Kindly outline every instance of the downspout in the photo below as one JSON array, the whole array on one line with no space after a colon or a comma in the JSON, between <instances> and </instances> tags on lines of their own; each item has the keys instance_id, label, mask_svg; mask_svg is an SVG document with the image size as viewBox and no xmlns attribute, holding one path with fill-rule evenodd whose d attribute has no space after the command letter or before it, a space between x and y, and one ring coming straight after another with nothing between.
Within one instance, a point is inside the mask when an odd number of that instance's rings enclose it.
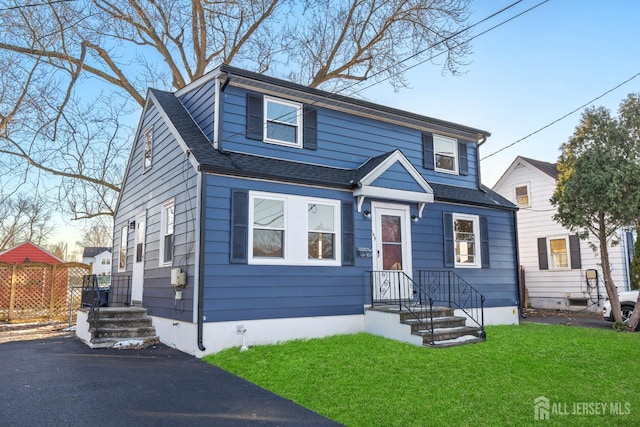
<instances>
[{"instance_id":1,"label":"downspout","mask_svg":"<svg viewBox=\"0 0 640 427\"><path fill-rule=\"evenodd\" d=\"M220 135L222 128L220 125L222 122L224 114L224 110L222 98L221 94L224 92L229 83L231 79L231 72L227 71L225 80L221 86L218 79L216 83L220 90L216 92L217 94L216 110L218 114L217 115L217 122L215 125L217 129L217 150L222 154L227 155L222 146L222 139Z\"/></svg>"},{"instance_id":2,"label":"downspout","mask_svg":"<svg viewBox=\"0 0 640 427\"><path fill-rule=\"evenodd\" d=\"M204 172L200 171L200 176L201 181L200 198L201 198L199 215L200 225L199 235L198 238L200 243L199 248L199 257L198 268L199 272L198 289L197 314L197 345L199 350L204 352L206 349L203 343L203 327L204 317L203 313L204 289L204 265L205 253L204 236L205 232L204 221L206 209L205 208L206 185Z\"/></svg>"},{"instance_id":3,"label":"downspout","mask_svg":"<svg viewBox=\"0 0 640 427\"><path fill-rule=\"evenodd\" d=\"M518 227L517 218L517 210L512 211L513 219L515 259L516 280L518 288L518 305L520 317L526 318L524 303L525 298L524 297L525 290L522 283L521 279L520 268L519 245Z\"/></svg>"}]
</instances>

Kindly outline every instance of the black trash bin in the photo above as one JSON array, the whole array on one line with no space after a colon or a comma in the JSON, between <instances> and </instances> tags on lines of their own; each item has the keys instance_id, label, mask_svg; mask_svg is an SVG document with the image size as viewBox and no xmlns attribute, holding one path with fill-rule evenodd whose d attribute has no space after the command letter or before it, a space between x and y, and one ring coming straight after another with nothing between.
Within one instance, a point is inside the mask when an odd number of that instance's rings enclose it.
<instances>
[{"instance_id":1,"label":"black trash bin","mask_svg":"<svg viewBox=\"0 0 640 427\"><path fill-rule=\"evenodd\" d=\"M82 297L81 301L83 307L108 307L109 301L110 287L99 287L96 275L85 275L83 278Z\"/></svg>"}]
</instances>

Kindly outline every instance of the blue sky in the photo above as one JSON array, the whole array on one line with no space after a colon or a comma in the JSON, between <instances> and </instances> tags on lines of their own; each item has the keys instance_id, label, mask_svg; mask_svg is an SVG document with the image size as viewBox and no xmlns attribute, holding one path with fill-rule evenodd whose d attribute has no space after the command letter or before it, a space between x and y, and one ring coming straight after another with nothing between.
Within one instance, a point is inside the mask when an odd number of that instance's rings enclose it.
<instances>
[{"instance_id":1,"label":"blue sky","mask_svg":"<svg viewBox=\"0 0 640 427\"><path fill-rule=\"evenodd\" d=\"M467 125L491 132L491 136L481 148L481 157L487 156L560 118L640 72L640 0L551 0L525 14L473 40L473 53L469 58L470 64L463 68L464 74L455 76L441 74L441 66L425 63L408 72L412 88L396 93L388 83L380 84L361 92L368 100L432 117ZM552 162L557 161L560 145L570 137L579 121L581 110L512 147L481 161L483 183L491 188L517 155ZM616 114L620 103L629 93L640 92L640 75L634 79L589 105L604 106ZM515 2L510 0L475 0L472 5L473 11L470 22L474 23ZM543 0L526 0L473 30L477 34L537 4Z\"/></svg>"}]
</instances>

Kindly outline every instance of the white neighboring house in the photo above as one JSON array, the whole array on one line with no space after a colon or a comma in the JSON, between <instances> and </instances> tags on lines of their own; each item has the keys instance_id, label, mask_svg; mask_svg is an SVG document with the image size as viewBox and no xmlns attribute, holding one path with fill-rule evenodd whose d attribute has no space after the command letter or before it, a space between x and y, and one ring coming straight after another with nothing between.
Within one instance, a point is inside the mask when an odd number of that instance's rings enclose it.
<instances>
[{"instance_id":1,"label":"white neighboring house","mask_svg":"<svg viewBox=\"0 0 640 427\"><path fill-rule=\"evenodd\" d=\"M84 247L82 262L86 264L93 263L92 273L100 276L110 276L111 272L111 264L112 256L111 247Z\"/></svg>"},{"instance_id":2,"label":"white neighboring house","mask_svg":"<svg viewBox=\"0 0 640 427\"><path fill-rule=\"evenodd\" d=\"M550 201L556 186L558 172L556 164L518 156L495 184L492 189L518 206L517 223L520 265L524 270L524 284L528 297L528 307L539 308L581 310L586 308L596 312L606 297L599 251L592 248L598 246L596 237L582 240L551 218L557 211ZM631 230L620 229L609 249L612 276L619 293L629 289L629 268L633 253L633 235Z\"/></svg>"}]
</instances>

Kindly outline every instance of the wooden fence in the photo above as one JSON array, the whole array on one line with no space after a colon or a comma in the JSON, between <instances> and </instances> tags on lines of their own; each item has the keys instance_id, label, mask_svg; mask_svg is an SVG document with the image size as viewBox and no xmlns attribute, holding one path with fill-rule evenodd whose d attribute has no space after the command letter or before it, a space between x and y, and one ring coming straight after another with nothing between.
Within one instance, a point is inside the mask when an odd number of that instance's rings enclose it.
<instances>
[{"instance_id":1,"label":"wooden fence","mask_svg":"<svg viewBox=\"0 0 640 427\"><path fill-rule=\"evenodd\" d=\"M92 266L86 264L76 263L49 264L28 262L21 264L14 264L0 263L0 321L9 322L21 322L41 320L68 320L70 324L75 323L76 312L81 303L82 287L82 279L85 274L91 274Z\"/></svg>"}]
</instances>

